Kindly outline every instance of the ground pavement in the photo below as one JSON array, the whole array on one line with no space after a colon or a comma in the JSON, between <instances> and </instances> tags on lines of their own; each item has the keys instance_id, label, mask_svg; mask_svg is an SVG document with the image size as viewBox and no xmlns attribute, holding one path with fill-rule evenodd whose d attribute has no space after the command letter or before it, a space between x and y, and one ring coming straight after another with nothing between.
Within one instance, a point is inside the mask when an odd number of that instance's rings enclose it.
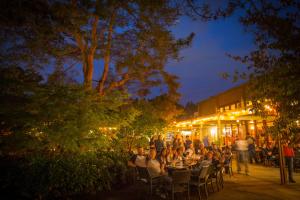
<instances>
[{"instance_id":1,"label":"ground pavement","mask_svg":"<svg viewBox=\"0 0 300 200\"><path fill-rule=\"evenodd\" d=\"M235 164L233 167L234 174L230 178L227 174L224 178L224 187L221 191L217 192L210 192L209 195L208 200L277 200L300 200L300 173L294 173L294 178L296 181L296 183L284 185L280 185L279 168L260 166L262 165L251 164L249 168L249 177L244 174L237 174ZM122 189L111 192L94 195L79 199L88 199L119 200L130 199L135 200L150 199L147 193L147 188L141 185L137 184L136 185L127 187ZM191 196L191 200L198 199L197 192L193 191ZM185 195L181 195L177 194L175 199L185 199ZM151 199L161 199L157 196L155 196Z\"/></svg>"}]
</instances>

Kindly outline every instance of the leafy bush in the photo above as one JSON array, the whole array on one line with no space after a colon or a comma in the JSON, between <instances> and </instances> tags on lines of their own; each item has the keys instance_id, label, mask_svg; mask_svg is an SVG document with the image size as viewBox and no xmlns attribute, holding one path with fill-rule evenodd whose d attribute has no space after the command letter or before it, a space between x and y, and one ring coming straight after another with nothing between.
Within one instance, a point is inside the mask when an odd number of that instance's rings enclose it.
<instances>
[{"instance_id":1,"label":"leafy bush","mask_svg":"<svg viewBox=\"0 0 300 200\"><path fill-rule=\"evenodd\" d=\"M81 193L92 193L110 189L124 183L124 175L126 171L125 159L126 161L127 159L126 155L115 152L100 152L96 153L74 154L51 155L34 155L27 159L23 159L19 158L14 160L10 160L1 158L1 193L5 191L10 197L19 194L18 198L51 198L64 197Z\"/></svg>"}]
</instances>

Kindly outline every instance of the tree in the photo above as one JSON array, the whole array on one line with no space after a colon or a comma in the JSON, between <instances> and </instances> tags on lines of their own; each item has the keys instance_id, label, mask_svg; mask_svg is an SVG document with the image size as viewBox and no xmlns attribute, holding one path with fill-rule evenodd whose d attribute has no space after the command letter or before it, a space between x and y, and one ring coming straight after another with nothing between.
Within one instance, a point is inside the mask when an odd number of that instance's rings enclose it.
<instances>
[{"instance_id":1,"label":"tree","mask_svg":"<svg viewBox=\"0 0 300 200\"><path fill-rule=\"evenodd\" d=\"M14 151L18 152L31 150L35 151L44 150L52 150L60 148L61 150L83 152L100 148L105 148L109 146L113 138L112 134L100 128L107 127L119 128L127 125L136 118L138 112L132 108L125 109L127 96L126 94L116 91L107 95L102 97L95 91L86 90L81 86L75 83L61 83L60 81L44 82L41 76L30 70L25 70L18 67L14 68L10 67L6 68L1 67L0 70L0 95L1 99L0 103L1 141L7 151Z\"/></svg>"},{"instance_id":2,"label":"tree","mask_svg":"<svg viewBox=\"0 0 300 200\"><path fill-rule=\"evenodd\" d=\"M255 102L255 108L260 111L265 112L269 110L262 109L265 103L264 99L268 99L278 113L278 117L276 121L277 127L281 127L279 131L285 131L291 127L298 127L297 122L300 116L300 111L299 107L300 97L299 77L300 71L299 63L300 59L300 13L300 5L298 1L276 1L272 2L262 1L251 1L243 5L247 12L241 19L242 24L244 25L255 34L255 41L258 48L247 57L235 57L245 63L249 66L250 73L248 77L250 82L250 90L252 93L253 102ZM289 132L290 137L298 132Z\"/></svg>"},{"instance_id":3,"label":"tree","mask_svg":"<svg viewBox=\"0 0 300 200\"><path fill-rule=\"evenodd\" d=\"M147 100L143 99L133 101L131 105L135 110L139 111L138 116L128 124L126 126L122 126L118 134L119 141L122 145L118 144L117 146L126 146L128 151L131 151L132 147L139 145L143 145L147 146L149 144L149 140L151 136L157 134L161 134L166 126L171 122L173 118L182 112L182 111L174 101L167 95L161 95L151 99Z\"/></svg>"},{"instance_id":4,"label":"tree","mask_svg":"<svg viewBox=\"0 0 300 200\"><path fill-rule=\"evenodd\" d=\"M168 29L174 24L179 16L178 4L171 1L158 1L152 2L138 1L105 1L101 0L93 1L74 0L70 1L62 1L52 0L48 1L36 0L31 1L17 0L5 1L0 4L4 11L0 18L1 24L1 34L7 38L1 43L2 57L6 59L6 64L19 61L19 65L25 65L39 67L58 65L66 70L75 66L78 62L82 67L85 88L92 88L94 80L96 84L96 88L100 95L115 89L127 88L131 85L136 88L137 94L147 95L151 87L163 84L167 84L170 88L168 93L172 93L176 77L170 75L163 69L168 59L179 59L179 50L191 42L193 34L184 39L176 40ZM101 69L101 74L95 76L94 67ZM92 78L100 76L99 81Z\"/></svg>"},{"instance_id":5,"label":"tree","mask_svg":"<svg viewBox=\"0 0 300 200\"><path fill-rule=\"evenodd\" d=\"M300 35L300 11L300 5L298 1L294 0L270 1L260 0L256 1L248 0L228 0L220 9L212 10L213 5L207 4L207 13L194 5L201 1L188 1L194 3L192 7L197 11L193 13L202 19L206 19L206 16L214 16L221 17L223 13L229 10L235 11L235 14L239 15L241 24L245 26L246 30L253 33L255 37L255 42L257 49L252 52L248 55L243 57L239 56L232 56L233 58L242 62L248 65L249 73L237 73L234 78L237 76L249 80L250 91L250 96L253 100L256 111L262 114L268 114L269 110L264 108L266 98L278 113L278 118L276 122L281 124L280 127L287 127L293 124L297 126L296 122L299 118L300 112L299 102L300 98L299 93L300 88L299 83Z\"/></svg>"}]
</instances>

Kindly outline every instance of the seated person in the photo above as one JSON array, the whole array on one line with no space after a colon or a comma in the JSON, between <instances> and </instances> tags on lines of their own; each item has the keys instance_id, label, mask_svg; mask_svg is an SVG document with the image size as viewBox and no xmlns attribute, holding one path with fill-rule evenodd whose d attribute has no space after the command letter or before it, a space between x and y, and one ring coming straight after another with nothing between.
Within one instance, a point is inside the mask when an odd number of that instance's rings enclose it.
<instances>
[{"instance_id":1,"label":"seated person","mask_svg":"<svg viewBox=\"0 0 300 200\"><path fill-rule=\"evenodd\" d=\"M221 153L222 152L220 148L214 143L212 145L212 151L215 152Z\"/></svg>"},{"instance_id":2,"label":"seated person","mask_svg":"<svg viewBox=\"0 0 300 200\"><path fill-rule=\"evenodd\" d=\"M210 151L208 152L207 153L203 161L202 161L200 166L208 165L212 164L213 158L213 152Z\"/></svg>"},{"instance_id":3,"label":"seated person","mask_svg":"<svg viewBox=\"0 0 300 200\"><path fill-rule=\"evenodd\" d=\"M202 156L206 156L207 152L208 152L203 143L201 143L199 149L196 153L197 154Z\"/></svg>"},{"instance_id":4,"label":"seated person","mask_svg":"<svg viewBox=\"0 0 300 200\"><path fill-rule=\"evenodd\" d=\"M201 164L196 167L197 168L192 169L192 175L194 176L198 176L200 172L202 167L204 166L211 165L213 160L213 154L210 150L206 155L204 160L203 160L199 163Z\"/></svg>"},{"instance_id":5,"label":"seated person","mask_svg":"<svg viewBox=\"0 0 300 200\"><path fill-rule=\"evenodd\" d=\"M272 153L273 151L273 147L272 149L271 143L268 143L265 149L264 149L267 160L270 161L273 155Z\"/></svg>"},{"instance_id":6,"label":"seated person","mask_svg":"<svg viewBox=\"0 0 300 200\"><path fill-rule=\"evenodd\" d=\"M137 155L133 155L129 161L128 162L128 166L134 167L138 166L139 167L146 167L146 157L144 155L144 151L143 147L138 147L137 150Z\"/></svg>"},{"instance_id":7,"label":"seated person","mask_svg":"<svg viewBox=\"0 0 300 200\"><path fill-rule=\"evenodd\" d=\"M231 150L229 146L227 146L223 149L225 150L222 152L226 159L227 158L228 158L232 156L232 154Z\"/></svg>"},{"instance_id":8,"label":"seated person","mask_svg":"<svg viewBox=\"0 0 300 200\"><path fill-rule=\"evenodd\" d=\"M164 168L163 170L160 163L156 158L156 151L155 149L151 149L149 153L149 155L146 161L146 167L148 168L149 172L152 177L156 177L161 176L164 172Z\"/></svg>"},{"instance_id":9,"label":"seated person","mask_svg":"<svg viewBox=\"0 0 300 200\"><path fill-rule=\"evenodd\" d=\"M187 148L189 149L186 149L185 154L187 158L192 158L193 154L194 154L193 145L194 144L189 144L191 145Z\"/></svg>"}]
</instances>

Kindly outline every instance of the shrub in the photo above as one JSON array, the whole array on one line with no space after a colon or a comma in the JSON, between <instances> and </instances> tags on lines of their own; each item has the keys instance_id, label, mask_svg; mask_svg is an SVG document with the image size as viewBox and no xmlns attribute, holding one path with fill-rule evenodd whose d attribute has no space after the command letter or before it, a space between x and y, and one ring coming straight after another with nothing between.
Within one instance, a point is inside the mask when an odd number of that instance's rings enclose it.
<instances>
[{"instance_id":1,"label":"shrub","mask_svg":"<svg viewBox=\"0 0 300 200\"><path fill-rule=\"evenodd\" d=\"M10 195L21 198L56 198L85 193L92 193L106 190L110 190L113 185L115 187L124 183L124 175L126 171L126 155L115 152L99 152L97 153L73 154L45 155L33 155L26 159L20 159L10 160L2 158L1 163L7 163L1 165L1 191L6 191L6 195Z\"/></svg>"}]
</instances>

